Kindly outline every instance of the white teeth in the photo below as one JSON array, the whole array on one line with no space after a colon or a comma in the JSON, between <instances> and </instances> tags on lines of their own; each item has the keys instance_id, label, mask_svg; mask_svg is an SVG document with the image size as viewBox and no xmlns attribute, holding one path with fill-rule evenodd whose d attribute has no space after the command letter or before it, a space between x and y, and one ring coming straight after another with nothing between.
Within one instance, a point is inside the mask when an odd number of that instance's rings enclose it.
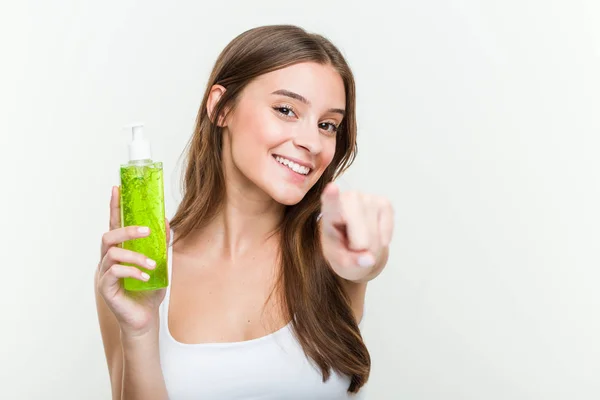
<instances>
[{"instance_id":1,"label":"white teeth","mask_svg":"<svg viewBox=\"0 0 600 400\"><path fill-rule=\"evenodd\" d=\"M306 175L310 172L310 168L303 166L300 165L294 162L278 156L276 157L275 157L278 162L282 164L287 166L294 171L301 174Z\"/></svg>"}]
</instances>

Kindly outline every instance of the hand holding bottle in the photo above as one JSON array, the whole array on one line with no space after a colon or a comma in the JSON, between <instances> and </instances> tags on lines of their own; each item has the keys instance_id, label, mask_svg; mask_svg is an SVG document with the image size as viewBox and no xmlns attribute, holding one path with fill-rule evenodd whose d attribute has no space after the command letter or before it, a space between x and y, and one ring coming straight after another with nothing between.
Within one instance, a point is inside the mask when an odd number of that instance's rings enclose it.
<instances>
[{"instance_id":1,"label":"hand holding bottle","mask_svg":"<svg viewBox=\"0 0 600 400\"><path fill-rule=\"evenodd\" d=\"M101 257L97 271L98 276L97 287L99 293L118 320L122 332L135 336L142 335L152 329L157 328L158 320L158 308L166 293L166 288L149 291L130 292L125 290L122 283L122 278L132 278L142 281L147 281L149 276L137 267L122 265L126 263L134 264L148 270L154 270L153 260L149 260L145 255L119 247L123 242L149 236L150 230L146 227L131 226L121 227L121 220L119 188L113 186L110 207L110 229L102 236ZM166 219L167 245L170 241L170 227Z\"/></svg>"}]
</instances>

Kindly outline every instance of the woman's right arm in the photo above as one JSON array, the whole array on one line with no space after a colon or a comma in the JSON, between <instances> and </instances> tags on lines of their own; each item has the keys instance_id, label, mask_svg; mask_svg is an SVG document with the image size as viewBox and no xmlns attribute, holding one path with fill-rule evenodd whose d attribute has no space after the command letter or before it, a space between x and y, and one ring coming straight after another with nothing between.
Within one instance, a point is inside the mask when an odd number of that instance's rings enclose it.
<instances>
[{"instance_id":1,"label":"woman's right arm","mask_svg":"<svg viewBox=\"0 0 600 400\"><path fill-rule=\"evenodd\" d=\"M167 400L168 396L160 364L158 340L158 329L154 329L149 332L141 336L133 336L121 334L122 352L123 356L122 361L123 365L121 397L122 400L145 399L154 399Z\"/></svg>"},{"instance_id":2,"label":"woman's right arm","mask_svg":"<svg viewBox=\"0 0 600 400\"><path fill-rule=\"evenodd\" d=\"M153 329L139 336L122 333L116 319L104 302L96 289L96 300L100 326L109 373L113 400L154 399L166 400L168 397L160 364L158 341L158 329Z\"/></svg>"},{"instance_id":3,"label":"woman's right arm","mask_svg":"<svg viewBox=\"0 0 600 400\"><path fill-rule=\"evenodd\" d=\"M158 329L153 329L139 336L122 333L115 317L106 305L96 289L96 300L100 326L109 373L113 400L154 399L166 400L168 397L160 364L158 341Z\"/></svg>"},{"instance_id":4,"label":"woman's right arm","mask_svg":"<svg viewBox=\"0 0 600 400\"><path fill-rule=\"evenodd\" d=\"M128 277L142 280L146 280L139 268L123 265L127 263L143 266L147 269L151 269L144 255L120 248L119 244L125 241L147 236L149 232L144 232L133 226L121 228L118 188L112 188L110 230L102 236L101 259L94 279L96 303L99 322L109 372L113 400L167 400L168 396L160 364L158 340L158 308L165 295L165 289L141 293L134 297L127 294L121 283L122 278ZM167 242L170 238L170 229L167 221Z\"/></svg>"},{"instance_id":5,"label":"woman's right arm","mask_svg":"<svg viewBox=\"0 0 600 400\"><path fill-rule=\"evenodd\" d=\"M123 373L123 355L120 334L120 329L115 316L110 310L99 293L98 288L98 274L96 274L94 281L94 286L97 310L102 339L109 372L113 400L121 399L121 392Z\"/></svg>"}]
</instances>

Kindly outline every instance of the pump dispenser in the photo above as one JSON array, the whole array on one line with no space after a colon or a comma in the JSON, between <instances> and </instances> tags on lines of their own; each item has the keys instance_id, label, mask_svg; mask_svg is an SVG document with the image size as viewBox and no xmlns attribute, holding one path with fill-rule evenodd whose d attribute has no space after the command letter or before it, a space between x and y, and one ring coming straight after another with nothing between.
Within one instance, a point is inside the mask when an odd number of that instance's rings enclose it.
<instances>
[{"instance_id":1,"label":"pump dispenser","mask_svg":"<svg viewBox=\"0 0 600 400\"><path fill-rule=\"evenodd\" d=\"M148 236L123 242L122 248L139 253L156 262L156 267L148 270L146 265L123 264L136 267L147 273L150 277L146 282L133 278L124 278L124 286L126 290L133 291L155 290L168 286L167 252L164 193L163 174L163 164L152 160L150 143L144 137L143 125L138 123L126 126L131 136L131 141L128 146L129 162L120 166L120 202L122 226L137 226L151 228Z\"/></svg>"},{"instance_id":2,"label":"pump dispenser","mask_svg":"<svg viewBox=\"0 0 600 400\"><path fill-rule=\"evenodd\" d=\"M132 140L129 145L129 161L144 160L151 160L151 150L150 143L144 138L143 124L134 124L129 126L132 136Z\"/></svg>"}]
</instances>

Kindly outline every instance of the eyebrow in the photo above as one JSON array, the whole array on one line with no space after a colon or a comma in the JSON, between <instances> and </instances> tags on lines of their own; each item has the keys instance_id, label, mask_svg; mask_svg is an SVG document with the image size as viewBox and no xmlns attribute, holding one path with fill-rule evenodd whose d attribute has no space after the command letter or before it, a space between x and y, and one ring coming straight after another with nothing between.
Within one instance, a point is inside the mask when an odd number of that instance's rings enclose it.
<instances>
[{"instance_id":1,"label":"eyebrow","mask_svg":"<svg viewBox=\"0 0 600 400\"><path fill-rule=\"evenodd\" d=\"M306 98L297 93L284 89L273 91L272 94L277 95L281 95L289 97L297 100L307 105L311 104ZM343 117L345 114L345 110L337 108L331 108L326 111L341 114Z\"/></svg>"}]
</instances>

